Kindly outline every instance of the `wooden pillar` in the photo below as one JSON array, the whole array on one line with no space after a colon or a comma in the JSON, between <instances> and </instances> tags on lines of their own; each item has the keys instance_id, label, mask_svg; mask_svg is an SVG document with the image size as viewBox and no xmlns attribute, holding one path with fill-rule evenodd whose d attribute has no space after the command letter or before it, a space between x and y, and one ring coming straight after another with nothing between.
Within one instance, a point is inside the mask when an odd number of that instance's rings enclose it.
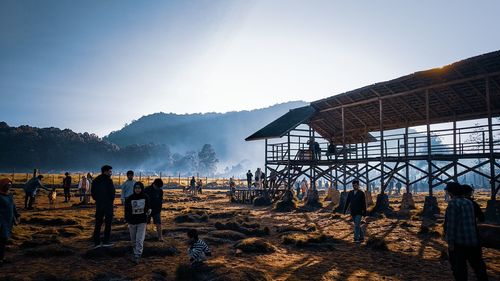
<instances>
[{"instance_id":1,"label":"wooden pillar","mask_svg":"<svg viewBox=\"0 0 500 281\"><path fill-rule=\"evenodd\" d=\"M268 174L268 140L266 137L265 142L265 168L264 168L266 180L265 181L265 185L262 187L266 188L264 189L269 188L270 180L270 174Z\"/></svg>"},{"instance_id":2,"label":"wooden pillar","mask_svg":"<svg viewBox=\"0 0 500 281\"><path fill-rule=\"evenodd\" d=\"M383 106L382 99L379 99L379 119L380 139L380 167L381 175L380 179L381 189L379 193L384 194L385 190L384 185L384 139L384 134L383 129L384 131L383 122Z\"/></svg>"},{"instance_id":3,"label":"wooden pillar","mask_svg":"<svg viewBox=\"0 0 500 281\"><path fill-rule=\"evenodd\" d=\"M490 165L490 180L491 196L491 200L495 200L496 198L496 191L495 182L496 184L495 175L495 164L496 160L494 157L493 134L492 121L491 104L491 100L489 82L489 78L486 78L485 84L486 90L486 102L488 118L488 131L489 143Z\"/></svg>"},{"instance_id":4,"label":"wooden pillar","mask_svg":"<svg viewBox=\"0 0 500 281\"><path fill-rule=\"evenodd\" d=\"M369 169L368 152L368 142L367 139L364 145L364 149L365 153L364 153L366 161L365 166L365 176L366 180L367 190L371 192L370 182L369 177Z\"/></svg>"},{"instance_id":5,"label":"wooden pillar","mask_svg":"<svg viewBox=\"0 0 500 281\"><path fill-rule=\"evenodd\" d=\"M454 182L458 182L457 173L458 175L458 158L459 156L457 154L457 137L456 135L457 131L456 124L456 120L454 120L453 123L453 158L454 156L453 164L454 172L453 176L453 180Z\"/></svg>"},{"instance_id":6,"label":"wooden pillar","mask_svg":"<svg viewBox=\"0 0 500 281\"><path fill-rule=\"evenodd\" d=\"M405 170L405 179L406 191L407 193L411 193L410 190L410 181L409 170L408 145L408 126L405 127L404 142L404 147L405 165L406 163Z\"/></svg>"},{"instance_id":7,"label":"wooden pillar","mask_svg":"<svg viewBox=\"0 0 500 281\"><path fill-rule=\"evenodd\" d=\"M291 166L290 168L291 163L290 159L291 149L290 144L291 146L290 137L290 132L288 132L287 137L288 147L288 151L287 156L288 154L287 161L287 189L290 190L292 186L290 180L291 182Z\"/></svg>"},{"instance_id":8,"label":"wooden pillar","mask_svg":"<svg viewBox=\"0 0 500 281\"><path fill-rule=\"evenodd\" d=\"M425 95L426 109L426 113L427 143L427 152L428 176L428 180L429 196L433 196L432 179L432 172L431 151L431 146L430 125L430 115L429 94L429 90L426 90Z\"/></svg>"},{"instance_id":9,"label":"wooden pillar","mask_svg":"<svg viewBox=\"0 0 500 281\"><path fill-rule=\"evenodd\" d=\"M343 105L341 109L342 125L342 132L343 160L343 188L344 192L346 191L346 187L347 183L346 184L347 178L346 172L347 160L347 151L345 137L345 111Z\"/></svg>"}]
</instances>

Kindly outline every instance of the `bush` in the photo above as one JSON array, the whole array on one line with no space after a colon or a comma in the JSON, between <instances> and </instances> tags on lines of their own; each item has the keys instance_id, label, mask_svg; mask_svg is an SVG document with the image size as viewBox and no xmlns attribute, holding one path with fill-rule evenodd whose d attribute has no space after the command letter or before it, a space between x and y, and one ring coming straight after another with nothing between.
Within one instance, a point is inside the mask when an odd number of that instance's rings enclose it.
<instances>
[{"instance_id":1,"label":"bush","mask_svg":"<svg viewBox=\"0 0 500 281\"><path fill-rule=\"evenodd\" d=\"M234 248L238 249L246 253L270 253L275 252L276 248L273 245L266 241L262 239L258 238L248 238L236 243L234 246Z\"/></svg>"},{"instance_id":2,"label":"bush","mask_svg":"<svg viewBox=\"0 0 500 281\"><path fill-rule=\"evenodd\" d=\"M78 225L77 221L73 219L63 218L55 218L39 217L35 216L35 217L28 218L26 219L22 219L22 222L28 224L34 224L50 226L72 225Z\"/></svg>"},{"instance_id":3,"label":"bush","mask_svg":"<svg viewBox=\"0 0 500 281\"><path fill-rule=\"evenodd\" d=\"M216 222L215 225L214 225L216 229L221 230L231 230L243 233L244 234L250 236L265 236L270 234L270 231L268 227L260 228L251 228L245 227L241 225L236 222L231 221L226 223Z\"/></svg>"},{"instance_id":4,"label":"bush","mask_svg":"<svg viewBox=\"0 0 500 281\"><path fill-rule=\"evenodd\" d=\"M217 230L207 233L212 236L212 237L224 239L233 240L233 241L240 240L247 238L245 234L236 231L230 230Z\"/></svg>"}]
</instances>

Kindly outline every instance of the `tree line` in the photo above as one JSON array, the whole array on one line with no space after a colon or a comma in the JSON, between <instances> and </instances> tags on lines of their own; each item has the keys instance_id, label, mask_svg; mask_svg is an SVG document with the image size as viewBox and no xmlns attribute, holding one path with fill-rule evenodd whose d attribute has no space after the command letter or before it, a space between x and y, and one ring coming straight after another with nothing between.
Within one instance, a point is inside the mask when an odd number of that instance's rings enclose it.
<instances>
[{"instance_id":1,"label":"tree line","mask_svg":"<svg viewBox=\"0 0 500 281\"><path fill-rule=\"evenodd\" d=\"M122 147L101 138L94 134L84 133L77 133L67 129L62 130L57 128L39 128L28 126L11 127L4 122L0 122L0 169L4 171L10 171L14 168L18 171L29 170L36 167L48 171L57 171L70 170L77 171L94 170L104 163L109 163L117 170L133 169L147 171L160 171L186 175L197 173L210 176L216 172L218 160L215 151L211 144L205 144L198 150L187 151L183 154L171 151L167 144L142 144L128 145Z\"/></svg>"}]
</instances>

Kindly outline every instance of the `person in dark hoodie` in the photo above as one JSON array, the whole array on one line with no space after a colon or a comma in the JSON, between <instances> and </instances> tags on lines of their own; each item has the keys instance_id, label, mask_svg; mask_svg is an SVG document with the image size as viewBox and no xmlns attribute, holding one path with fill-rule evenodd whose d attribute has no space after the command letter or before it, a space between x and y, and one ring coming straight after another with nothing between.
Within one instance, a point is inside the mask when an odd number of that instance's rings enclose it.
<instances>
[{"instance_id":1,"label":"person in dark hoodie","mask_svg":"<svg viewBox=\"0 0 500 281\"><path fill-rule=\"evenodd\" d=\"M485 220L485 216L481 209L481 208L478 203L474 200L473 194L474 190L470 185L468 185L464 184L466 185L461 185L461 186L463 190L464 197L472 202L474 207L474 213L477 221L480 222L484 222Z\"/></svg>"},{"instance_id":2,"label":"person in dark hoodie","mask_svg":"<svg viewBox=\"0 0 500 281\"><path fill-rule=\"evenodd\" d=\"M12 184L10 180L6 178L0 180L0 267L6 262L4 261L6 244L8 239L12 233L12 227L14 223L18 223L20 215L18 213L14 202L13 195L9 193L9 188L10 190Z\"/></svg>"},{"instance_id":3,"label":"person in dark hoodie","mask_svg":"<svg viewBox=\"0 0 500 281\"><path fill-rule=\"evenodd\" d=\"M164 184L160 178L158 178L153 181L152 185L146 188L145 192L148 196L150 200L151 208L152 211L149 220L152 218L153 222L156 226L157 236L158 241L163 241L162 235L161 214L162 207L163 201L163 192L162 188Z\"/></svg>"},{"instance_id":4,"label":"person in dark hoodie","mask_svg":"<svg viewBox=\"0 0 500 281\"><path fill-rule=\"evenodd\" d=\"M143 246L145 238L147 221L148 221L148 217L151 213L151 208L149 196L144 191L144 185L140 182L136 182L133 187L133 194L125 199L125 219L127 222L130 233L133 250L133 262L138 264L143 251Z\"/></svg>"},{"instance_id":5,"label":"person in dark hoodie","mask_svg":"<svg viewBox=\"0 0 500 281\"><path fill-rule=\"evenodd\" d=\"M98 176L92 181L91 194L96 203L95 226L93 237L95 249L101 246L108 247L113 246L110 241L111 227L113 217L115 193L116 193L115 187L111 178L112 172L112 167L108 165L104 165L101 169L101 175ZM105 225L104 238L101 245L101 227L104 221Z\"/></svg>"},{"instance_id":6,"label":"person in dark hoodie","mask_svg":"<svg viewBox=\"0 0 500 281\"><path fill-rule=\"evenodd\" d=\"M350 212L354 222L354 239L356 243L364 240L364 234L361 228L361 221L362 217L366 215L366 207L365 194L359 188L359 180L353 180L352 184L353 190L348 193L347 199L345 204L344 213L345 214L350 205Z\"/></svg>"}]
</instances>

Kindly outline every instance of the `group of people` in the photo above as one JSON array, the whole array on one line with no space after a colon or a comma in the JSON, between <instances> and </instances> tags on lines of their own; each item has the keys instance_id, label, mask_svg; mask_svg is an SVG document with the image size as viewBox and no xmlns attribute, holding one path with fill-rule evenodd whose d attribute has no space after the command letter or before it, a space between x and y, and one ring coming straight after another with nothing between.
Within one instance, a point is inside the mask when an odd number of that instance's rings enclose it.
<instances>
[{"instance_id":1,"label":"group of people","mask_svg":"<svg viewBox=\"0 0 500 281\"><path fill-rule=\"evenodd\" d=\"M472 187L468 185L461 185L455 182L449 182L445 189L451 198L446 209L444 227L445 238L448 245L449 259L455 280L467 280L467 261L479 280L487 280L486 266L483 259L477 224L484 221L484 216L479 205L474 200ZM134 171L127 171L127 179L121 186L121 202L124 207L125 219L128 225L133 248L133 262L138 263L142 254L146 232L146 225L152 220L156 227L156 236L159 241L163 240L162 232L161 213L163 201L163 181L159 178L155 179L151 185L145 188L142 182L134 180ZM114 205L116 190L111 178L112 172L112 166L104 165L101 169L101 174L92 181L91 195L95 202L95 225L93 237L95 248L112 246L111 239L111 230L114 212ZM20 215L17 211L12 195L9 191L12 185L10 179L0 179L0 265L4 263L6 240L11 236L13 224L18 223ZM361 227L362 218L367 215L365 193L360 190L359 181L355 179L352 183L353 190L348 193L343 212L350 210L354 226L354 243L359 243L364 240L364 233ZM198 237L197 230L193 229L187 232L189 246L188 253L192 266L200 266L211 254L208 245ZM38 188L48 189L41 183L43 176L39 175L28 181L25 187L25 207L31 208ZM302 184L307 191L307 181L303 179ZM101 238L101 227L105 225L103 238Z\"/></svg>"},{"instance_id":2,"label":"group of people","mask_svg":"<svg viewBox=\"0 0 500 281\"><path fill-rule=\"evenodd\" d=\"M134 171L127 171L127 180L120 186L121 190L120 200L124 206L125 220L128 224L133 250L133 255L132 259L134 263L139 263L144 247L144 242L146 235L146 225L152 221L156 228L156 237L158 241L163 241L161 214L163 202L163 189L164 184L161 178L155 179L151 185L146 188L141 181L134 181ZM106 165L101 168L101 174L94 181L92 185L91 194L96 203L95 224L93 237L94 243L94 248L105 247L111 247L112 245L110 238L114 207L114 200L116 191L111 178L112 172L112 166ZM199 239L196 230L187 232L189 245L188 253L193 266L197 266L203 263L210 254L210 251L206 243ZM101 239L101 230L103 222L105 224L103 239Z\"/></svg>"},{"instance_id":3,"label":"group of people","mask_svg":"<svg viewBox=\"0 0 500 281\"><path fill-rule=\"evenodd\" d=\"M462 185L455 182L451 182L446 185L445 190L449 193L451 198L448 202L445 214L445 219L443 227L446 241L448 245L448 254L451 267L455 280L467 280L467 261L473 269L478 280L488 280L485 263L482 257L482 250L479 238L478 226L478 222L485 222L485 217L478 203L474 201L473 193L474 189L468 185ZM364 240L364 233L361 227L362 218L367 215L365 193L359 189L359 180L352 181L353 190L349 192L345 203L343 212L346 213L349 209L354 225L354 240L357 244Z\"/></svg>"},{"instance_id":4,"label":"group of people","mask_svg":"<svg viewBox=\"0 0 500 281\"><path fill-rule=\"evenodd\" d=\"M249 169L246 175L247 179L247 188L250 189L253 187L258 189L263 188L263 184L265 179L265 175L262 171L261 168L257 168L255 172L255 178L253 173Z\"/></svg>"},{"instance_id":5,"label":"group of people","mask_svg":"<svg viewBox=\"0 0 500 281\"><path fill-rule=\"evenodd\" d=\"M190 179L189 185L186 191L194 196L197 196L198 193L202 194L202 190L203 182L201 178L197 180L196 180L194 176L192 176L191 181Z\"/></svg>"},{"instance_id":6,"label":"group of people","mask_svg":"<svg viewBox=\"0 0 500 281\"><path fill-rule=\"evenodd\" d=\"M25 183L23 188L25 192L24 208L28 210L33 210L36 197L37 193L39 189L43 189L52 194L57 192L54 186L52 189L47 188L42 182L44 175L35 175ZM79 181L78 186L80 197L80 203L88 203L90 200L90 191L93 179L91 174L89 172L87 175L83 175ZM69 203L71 199L72 176L68 173L70 172L66 172L62 182L62 186L64 195L64 203Z\"/></svg>"},{"instance_id":7,"label":"group of people","mask_svg":"<svg viewBox=\"0 0 500 281\"><path fill-rule=\"evenodd\" d=\"M133 251L131 260L135 263L139 263L143 250L147 224L152 221L156 228L156 237L158 241L163 241L161 217L161 213L163 202L163 181L159 178L154 180L151 186L145 187L142 182L134 180L134 171L127 171L127 179L121 186L121 202L124 208L124 218L128 225ZM90 194L95 203L95 223L93 235L94 248L107 247L112 247L111 236L111 231L114 214L116 189L112 180L112 166L104 165L101 169L101 174L91 182ZM13 225L19 222L20 216L15 205L13 196L9 191L13 183L8 179L0 179L0 266L4 263L5 251L7 240L11 235ZM208 245L198 237L198 232L194 229L187 232L189 246L188 253L192 266L200 266L211 254ZM29 193L27 204L32 204L38 188L44 189L50 192L41 182L43 176L39 175L30 180L29 188L25 188L25 192ZM104 233L100 232L104 223Z\"/></svg>"}]
</instances>

